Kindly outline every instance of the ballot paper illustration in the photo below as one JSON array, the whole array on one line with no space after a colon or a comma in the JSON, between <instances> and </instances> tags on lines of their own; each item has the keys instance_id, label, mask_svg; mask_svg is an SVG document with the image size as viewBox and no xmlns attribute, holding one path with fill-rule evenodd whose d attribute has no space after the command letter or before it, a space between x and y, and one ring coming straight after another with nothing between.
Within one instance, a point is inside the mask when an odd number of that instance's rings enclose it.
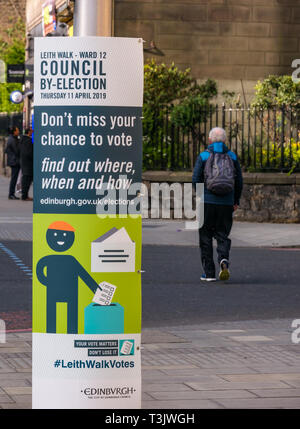
<instances>
[{"instance_id":1,"label":"ballot paper illustration","mask_svg":"<svg viewBox=\"0 0 300 429\"><path fill-rule=\"evenodd\" d=\"M110 305L112 301L112 299L116 289L116 286L113 285L107 282L103 282L99 284L100 288L98 288L92 300L94 302L97 304L102 305Z\"/></svg>"},{"instance_id":2,"label":"ballot paper illustration","mask_svg":"<svg viewBox=\"0 0 300 429\"><path fill-rule=\"evenodd\" d=\"M135 242L132 241L124 227L118 229L114 227L91 243L91 272L135 272Z\"/></svg>"},{"instance_id":3,"label":"ballot paper illustration","mask_svg":"<svg viewBox=\"0 0 300 429\"><path fill-rule=\"evenodd\" d=\"M121 347L120 354L123 355L130 355L132 353L133 343L132 341L125 340L122 345Z\"/></svg>"}]
</instances>

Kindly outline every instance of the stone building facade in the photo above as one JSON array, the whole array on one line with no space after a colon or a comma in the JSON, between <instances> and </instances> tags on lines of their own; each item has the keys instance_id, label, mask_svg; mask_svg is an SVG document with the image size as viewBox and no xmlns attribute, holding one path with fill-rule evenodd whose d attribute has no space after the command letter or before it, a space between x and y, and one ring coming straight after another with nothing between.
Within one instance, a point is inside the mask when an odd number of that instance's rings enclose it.
<instances>
[{"instance_id":1,"label":"stone building facade","mask_svg":"<svg viewBox=\"0 0 300 429\"><path fill-rule=\"evenodd\" d=\"M173 62L181 69L190 67L193 75L199 79L213 78L218 81L219 92L225 89L240 93L242 102L248 102L253 90L255 82L266 77L270 74L291 74L293 70L291 66L292 61L300 56L300 0L106 0L113 5L113 35L121 37L142 37L145 41L145 60L154 57L157 61L169 64ZM27 27L30 31L41 22L41 8L44 0L27 0ZM72 11L75 4L71 1L56 0L56 8L60 7L66 2ZM21 4L23 0L14 0Z\"/></svg>"},{"instance_id":2,"label":"stone building facade","mask_svg":"<svg viewBox=\"0 0 300 429\"><path fill-rule=\"evenodd\" d=\"M181 68L190 67L193 75L198 79L212 78L218 81L220 90L233 90L241 94L241 101L248 101L256 81L264 78L271 74L291 74L293 70L291 66L292 60L300 57L300 0L115 0L114 28L116 36L138 36L147 41L146 48L152 41L162 56L156 56L154 48L151 53L145 53L146 59L154 55L159 60L169 64L173 61Z\"/></svg>"}]
</instances>

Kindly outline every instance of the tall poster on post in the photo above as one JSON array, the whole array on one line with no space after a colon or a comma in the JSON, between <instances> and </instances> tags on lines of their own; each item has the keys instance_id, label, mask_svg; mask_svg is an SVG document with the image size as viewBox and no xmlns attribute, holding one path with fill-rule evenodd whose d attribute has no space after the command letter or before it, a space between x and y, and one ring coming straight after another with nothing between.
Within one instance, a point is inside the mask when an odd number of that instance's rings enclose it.
<instances>
[{"instance_id":1,"label":"tall poster on post","mask_svg":"<svg viewBox=\"0 0 300 429\"><path fill-rule=\"evenodd\" d=\"M143 39L91 37L57 38L35 38L34 89L34 114L35 126L34 161L33 266L33 408L139 408L141 404L141 366L140 353L141 329L141 217L139 196L142 166Z\"/></svg>"}]
</instances>

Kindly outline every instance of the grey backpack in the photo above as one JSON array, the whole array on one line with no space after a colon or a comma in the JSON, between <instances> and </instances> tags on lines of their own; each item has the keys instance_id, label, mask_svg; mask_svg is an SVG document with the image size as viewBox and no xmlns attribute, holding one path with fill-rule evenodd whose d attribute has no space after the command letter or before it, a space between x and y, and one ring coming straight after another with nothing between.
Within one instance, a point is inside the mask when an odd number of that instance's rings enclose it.
<instances>
[{"instance_id":1,"label":"grey backpack","mask_svg":"<svg viewBox=\"0 0 300 429\"><path fill-rule=\"evenodd\" d=\"M204 177L206 188L213 193L220 196L226 195L234 190L235 182L235 169L234 162L230 156L226 153L211 152L209 157L206 162L204 170Z\"/></svg>"}]
</instances>

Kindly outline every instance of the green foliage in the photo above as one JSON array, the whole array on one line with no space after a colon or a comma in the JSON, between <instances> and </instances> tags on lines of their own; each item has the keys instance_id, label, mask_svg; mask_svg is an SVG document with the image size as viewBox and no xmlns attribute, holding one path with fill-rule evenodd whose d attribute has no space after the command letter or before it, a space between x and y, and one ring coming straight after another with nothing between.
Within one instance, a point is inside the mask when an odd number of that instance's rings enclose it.
<instances>
[{"instance_id":1,"label":"green foliage","mask_svg":"<svg viewBox=\"0 0 300 429\"><path fill-rule=\"evenodd\" d=\"M10 24L6 31L8 39L0 38L0 58L7 64L22 64L25 60L25 25L21 18ZM15 90L22 90L22 85L15 83L5 84L7 83L0 83L0 112L4 112L8 113L15 112L21 112L23 107L23 103L17 105L12 103L9 99L10 93Z\"/></svg>"},{"instance_id":2,"label":"green foliage","mask_svg":"<svg viewBox=\"0 0 300 429\"><path fill-rule=\"evenodd\" d=\"M5 113L22 112L23 104L24 103L16 104L12 103L10 100L10 96L11 92L15 90L19 90L22 91L22 84L12 83L9 84L3 83L1 84L0 85L0 111L1 113Z\"/></svg>"},{"instance_id":3,"label":"green foliage","mask_svg":"<svg viewBox=\"0 0 300 429\"><path fill-rule=\"evenodd\" d=\"M294 83L291 76L281 76L271 75L262 81L258 81L255 87L255 96L251 104L251 110L254 110L254 108L262 109L266 109L276 107L282 107L283 105L287 105L291 107L300 107L300 83Z\"/></svg>"},{"instance_id":4,"label":"green foliage","mask_svg":"<svg viewBox=\"0 0 300 429\"><path fill-rule=\"evenodd\" d=\"M209 104L209 100L217 94L217 90L216 83L209 79L202 85L197 84L196 80L191 76L190 69L182 71L177 68L173 62L170 67L163 64L157 64L153 58L144 67L144 101L143 112L144 142L143 146L144 160L144 169L155 169L155 160L170 160L171 141L173 137L172 133L174 125L182 127L192 132L194 142L201 137L196 131L196 123L205 119L208 113ZM171 168L167 161L165 167Z\"/></svg>"},{"instance_id":5,"label":"green foliage","mask_svg":"<svg viewBox=\"0 0 300 429\"><path fill-rule=\"evenodd\" d=\"M265 168L277 171L282 169L287 172L288 175L292 174L296 168L299 168L300 162L300 142L293 138L290 139L286 138L283 144L283 149L281 144L271 141L267 145L266 141L261 142L257 140L256 151L252 144L250 148L250 157L253 161L256 157L256 166L250 165L247 169L247 171L251 172L263 170L263 172Z\"/></svg>"},{"instance_id":6,"label":"green foliage","mask_svg":"<svg viewBox=\"0 0 300 429\"><path fill-rule=\"evenodd\" d=\"M6 28L7 39L0 38L0 58L7 63L14 64L19 64L24 63L25 59L25 23L19 18L14 22L10 21L10 27Z\"/></svg>"},{"instance_id":7,"label":"green foliage","mask_svg":"<svg viewBox=\"0 0 300 429\"><path fill-rule=\"evenodd\" d=\"M144 169L151 169L155 168L155 160L167 157L170 147L170 141L166 136L168 133L164 126L166 116L175 103L184 98L194 81L190 75L190 70L181 71L173 64L169 67L164 64L157 64L153 58L144 65L144 82L143 129L144 141L143 145Z\"/></svg>"},{"instance_id":8,"label":"green foliage","mask_svg":"<svg viewBox=\"0 0 300 429\"><path fill-rule=\"evenodd\" d=\"M215 81L209 79L201 85L195 85L192 91L185 96L179 103L173 107L170 116L172 123L182 128L185 133L190 131L199 137L195 128L200 122L204 122L212 109L212 107L209 100L217 95L217 86Z\"/></svg>"},{"instance_id":9,"label":"green foliage","mask_svg":"<svg viewBox=\"0 0 300 429\"><path fill-rule=\"evenodd\" d=\"M250 106L250 113L260 121L264 131L265 136L269 135L271 137L267 148L266 137L261 145L260 154L256 155L260 157L262 165L277 169L281 169L282 156L285 164L284 167L289 169L289 175L299 166L300 156L300 142L286 136L282 143L282 130L293 129L297 124L297 111L300 107L300 83L293 82L292 77L287 75L281 76L271 75L262 81L258 81L255 87L255 95Z\"/></svg>"},{"instance_id":10,"label":"green foliage","mask_svg":"<svg viewBox=\"0 0 300 429\"><path fill-rule=\"evenodd\" d=\"M221 94L226 104L233 105L236 107L240 107L241 105L240 99L241 97L239 93L237 95L235 91L233 91L223 90Z\"/></svg>"},{"instance_id":11,"label":"green foliage","mask_svg":"<svg viewBox=\"0 0 300 429\"><path fill-rule=\"evenodd\" d=\"M173 64L169 67L164 64L157 64L154 59L153 59L144 65L144 109L165 110L168 106L176 101L181 99L186 96L188 90L194 81L190 75L190 69L186 69L185 71L181 71Z\"/></svg>"},{"instance_id":12,"label":"green foliage","mask_svg":"<svg viewBox=\"0 0 300 429\"><path fill-rule=\"evenodd\" d=\"M171 122L178 127L180 127L183 132L187 134L191 133L192 143L192 161L194 164L200 143L206 146L206 136L204 132L201 132L201 128L200 124L206 122L209 116L215 111L215 106L210 105L210 100L217 95L217 86L215 81L209 79L201 85L195 85L190 93L178 104L172 109L170 116Z\"/></svg>"},{"instance_id":13,"label":"green foliage","mask_svg":"<svg viewBox=\"0 0 300 429\"><path fill-rule=\"evenodd\" d=\"M292 138L290 141L286 140L284 144L283 151L283 157L286 162L288 162L290 170L288 171L290 175L300 163L300 142ZM269 161L270 165L274 168L281 168L281 147L273 143L269 146ZM265 163L267 159L267 150L263 148L263 159Z\"/></svg>"}]
</instances>

